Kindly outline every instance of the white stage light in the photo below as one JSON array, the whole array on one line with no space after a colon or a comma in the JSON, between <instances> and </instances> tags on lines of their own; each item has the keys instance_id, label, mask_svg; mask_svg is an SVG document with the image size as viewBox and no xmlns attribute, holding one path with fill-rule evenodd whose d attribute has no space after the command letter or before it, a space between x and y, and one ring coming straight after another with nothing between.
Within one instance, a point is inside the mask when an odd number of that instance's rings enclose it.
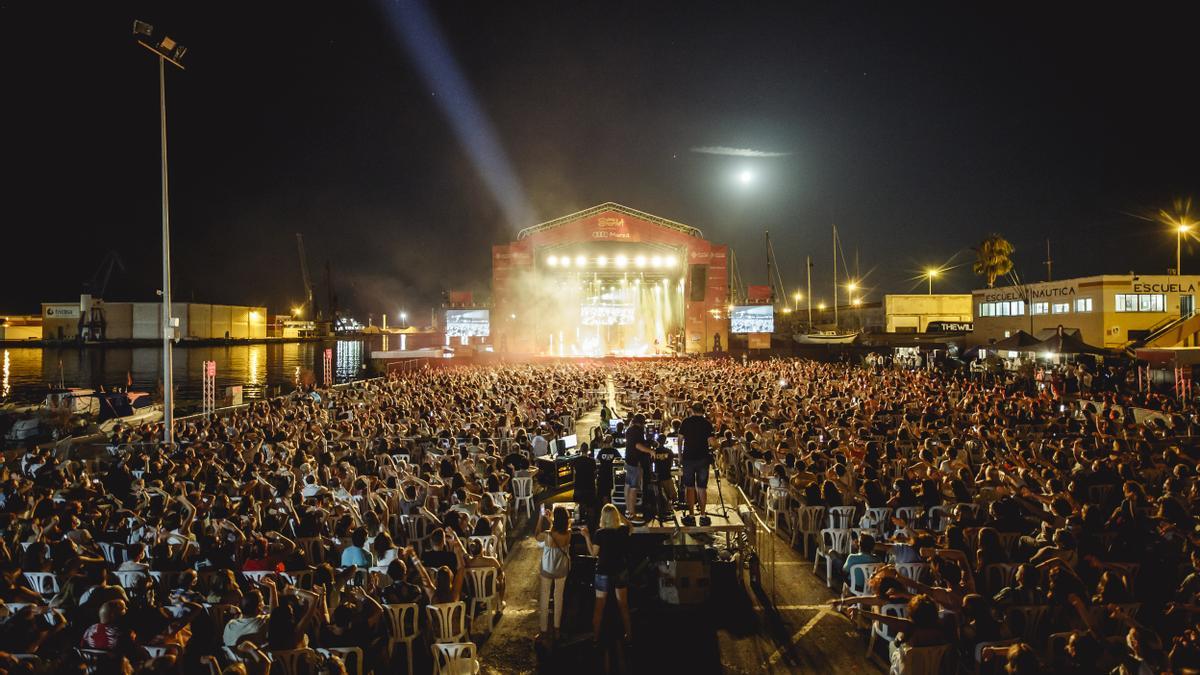
<instances>
[{"instance_id":1,"label":"white stage light","mask_svg":"<svg viewBox=\"0 0 1200 675\"><path fill-rule=\"evenodd\" d=\"M626 268L628 261L625 255L618 255L615 259L616 266L619 268Z\"/></svg>"},{"instance_id":2,"label":"white stage light","mask_svg":"<svg viewBox=\"0 0 1200 675\"><path fill-rule=\"evenodd\" d=\"M566 267L570 267L571 261L569 257L564 255L560 260L561 266Z\"/></svg>"},{"instance_id":3,"label":"white stage light","mask_svg":"<svg viewBox=\"0 0 1200 675\"><path fill-rule=\"evenodd\" d=\"M546 259L547 264L552 267L557 266L558 262L558 258L554 255L549 255Z\"/></svg>"},{"instance_id":4,"label":"white stage light","mask_svg":"<svg viewBox=\"0 0 1200 675\"><path fill-rule=\"evenodd\" d=\"M585 267L587 261L585 256L581 255L577 255L575 258L575 265L579 267Z\"/></svg>"},{"instance_id":5,"label":"white stage light","mask_svg":"<svg viewBox=\"0 0 1200 675\"><path fill-rule=\"evenodd\" d=\"M674 268L678 263L677 256L671 255L665 258L665 263L666 267L670 268Z\"/></svg>"},{"instance_id":6,"label":"white stage light","mask_svg":"<svg viewBox=\"0 0 1200 675\"><path fill-rule=\"evenodd\" d=\"M598 267L606 267L608 260L606 256L601 255L596 259L596 263Z\"/></svg>"},{"instance_id":7,"label":"white stage light","mask_svg":"<svg viewBox=\"0 0 1200 675\"><path fill-rule=\"evenodd\" d=\"M653 268L660 268L663 263L661 256L656 255L650 258L650 263Z\"/></svg>"},{"instance_id":8,"label":"white stage light","mask_svg":"<svg viewBox=\"0 0 1200 675\"><path fill-rule=\"evenodd\" d=\"M640 255L635 258L635 263L637 267L642 268L646 267L647 260L644 255Z\"/></svg>"}]
</instances>

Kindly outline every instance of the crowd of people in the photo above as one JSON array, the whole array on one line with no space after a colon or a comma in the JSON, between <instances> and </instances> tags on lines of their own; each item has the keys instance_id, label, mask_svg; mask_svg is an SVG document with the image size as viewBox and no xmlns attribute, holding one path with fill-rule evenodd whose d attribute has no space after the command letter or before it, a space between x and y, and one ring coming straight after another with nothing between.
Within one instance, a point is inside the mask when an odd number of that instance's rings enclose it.
<instances>
[{"instance_id":1,"label":"crowd of people","mask_svg":"<svg viewBox=\"0 0 1200 675\"><path fill-rule=\"evenodd\" d=\"M599 369L567 366L427 369L335 389L298 391L289 397L257 402L230 415L180 420L172 447L161 444L161 426L118 427L105 447L60 452L50 448L20 450L0 471L0 598L5 602L0 625L0 669L54 672L267 672L270 663L285 663L288 672L342 672L348 663L364 672L431 668L429 643L448 635L465 644L474 630L503 610L506 580L502 559L512 536L514 482L531 479L532 436L560 434L599 383Z\"/></svg>"},{"instance_id":2,"label":"crowd of people","mask_svg":"<svg viewBox=\"0 0 1200 675\"><path fill-rule=\"evenodd\" d=\"M627 597L629 516L648 481L687 510L688 523L704 518L710 456L759 504L779 513L780 536L830 559L827 582L849 596L833 602L869 633L884 637L899 672L925 648L941 648L960 663L1017 672L1180 672L1200 668L1195 618L1200 612L1200 540L1194 527L1200 492L1186 411L1139 423L1129 406L1148 401L1115 378L1096 378L1084 405L1063 389L1018 387L961 372L789 359L744 362L721 358L632 361L614 364L465 366L415 370L389 378L254 403L227 416L180 420L174 446L163 447L157 425L116 429L107 447L64 455L50 449L22 450L0 469L0 666L14 672L266 672L269 663L301 658L309 671L382 670L430 667L432 641L467 643L505 607L505 551L514 539L516 484L536 478L536 456L547 454L548 440L573 433L576 416L600 407L606 383L614 385L624 418L618 435L602 426L588 440L595 463L577 476L578 528L565 508L541 510L533 530L541 545L541 630L553 637L565 605L561 588L574 531L597 561L594 582L597 638L609 593L616 595L625 640L632 640ZM624 449L627 515L611 504L615 439L633 439ZM648 422L664 434L683 437L681 458L660 450L669 445L631 430ZM463 607L465 631L456 631L455 607ZM682 490L677 490L670 468L681 464Z\"/></svg>"},{"instance_id":3,"label":"crowd of people","mask_svg":"<svg viewBox=\"0 0 1200 675\"><path fill-rule=\"evenodd\" d=\"M902 673L924 646L970 668L1006 668L1008 672L1184 672L1200 668L1196 629L1200 552L1195 520L1200 494L1187 412L1159 395L1138 394L1114 377L1096 378L1084 402L1060 389L1024 387L1013 381L984 382L935 370L793 360L740 363L732 360L693 365L648 365L626 369L624 388L643 392L641 400L702 401L718 434L721 459L729 475L764 506L773 500L784 533L798 544L814 538L819 555L831 557L829 584L851 597L833 601L864 628L896 639L888 653ZM1174 414L1139 423L1132 406L1155 402Z\"/></svg>"}]
</instances>

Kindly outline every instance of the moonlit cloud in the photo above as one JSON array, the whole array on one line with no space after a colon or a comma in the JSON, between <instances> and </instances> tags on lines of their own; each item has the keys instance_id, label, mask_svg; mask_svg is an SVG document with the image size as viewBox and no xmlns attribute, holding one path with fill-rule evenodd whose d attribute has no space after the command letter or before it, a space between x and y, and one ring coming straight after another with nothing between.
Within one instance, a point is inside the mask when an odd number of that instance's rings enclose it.
<instances>
[{"instance_id":1,"label":"moonlit cloud","mask_svg":"<svg viewBox=\"0 0 1200 675\"><path fill-rule=\"evenodd\" d=\"M696 153L728 156L749 157L763 158L766 157L782 157L792 154L788 152L782 152L764 151L746 148L736 148L725 146L704 146L692 148L691 151Z\"/></svg>"}]
</instances>

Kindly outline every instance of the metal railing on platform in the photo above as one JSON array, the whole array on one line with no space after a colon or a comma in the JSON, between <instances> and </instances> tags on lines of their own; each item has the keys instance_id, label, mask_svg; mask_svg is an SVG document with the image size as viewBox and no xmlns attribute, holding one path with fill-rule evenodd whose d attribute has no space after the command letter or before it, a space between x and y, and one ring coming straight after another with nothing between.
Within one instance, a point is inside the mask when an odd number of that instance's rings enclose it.
<instances>
[{"instance_id":1,"label":"metal railing on platform","mask_svg":"<svg viewBox=\"0 0 1200 675\"><path fill-rule=\"evenodd\" d=\"M734 485L738 499L736 508L745 526L750 550L757 559L758 570L756 574L753 562L749 560L751 584L757 583L759 588L767 592L773 606L777 601L776 566L776 543L779 538L775 534L775 528L763 521L752 502L739 485Z\"/></svg>"}]
</instances>

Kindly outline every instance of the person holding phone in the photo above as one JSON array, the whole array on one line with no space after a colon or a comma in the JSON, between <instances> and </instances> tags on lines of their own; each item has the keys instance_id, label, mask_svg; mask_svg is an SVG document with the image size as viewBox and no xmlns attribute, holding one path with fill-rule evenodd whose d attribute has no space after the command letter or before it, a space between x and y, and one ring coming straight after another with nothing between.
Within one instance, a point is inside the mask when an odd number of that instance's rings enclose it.
<instances>
[{"instance_id":1,"label":"person holding phone","mask_svg":"<svg viewBox=\"0 0 1200 675\"><path fill-rule=\"evenodd\" d=\"M540 630L539 639L555 639L561 624L566 579L570 568L570 558L569 551L571 536L570 517L566 508L560 505L554 507L551 519L547 519L545 502L540 507L539 519L535 528L536 538L542 548L540 571ZM554 612L553 633L549 632L549 605L551 592L554 598Z\"/></svg>"}]
</instances>

